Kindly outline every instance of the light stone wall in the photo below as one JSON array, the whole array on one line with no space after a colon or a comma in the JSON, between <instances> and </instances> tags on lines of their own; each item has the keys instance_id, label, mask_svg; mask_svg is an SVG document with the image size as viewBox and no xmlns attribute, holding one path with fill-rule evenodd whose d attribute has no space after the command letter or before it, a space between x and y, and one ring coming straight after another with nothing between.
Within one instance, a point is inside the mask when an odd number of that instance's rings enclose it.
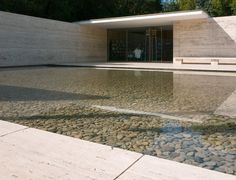
<instances>
[{"instance_id":1,"label":"light stone wall","mask_svg":"<svg viewBox=\"0 0 236 180\"><path fill-rule=\"evenodd\" d=\"M236 61L236 16L229 16L227 17L222 17L212 18L201 20L193 20L181 21L174 23L174 57L202 57L231 58L235 58Z\"/></svg>"},{"instance_id":2,"label":"light stone wall","mask_svg":"<svg viewBox=\"0 0 236 180\"><path fill-rule=\"evenodd\" d=\"M34 65L45 64L68 63L99 61L107 61L107 33L105 29L92 28L76 24L57 21L44 19L21 15L3 12L0 12L0 66Z\"/></svg>"},{"instance_id":3,"label":"light stone wall","mask_svg":"<svg viewBox=\"0 0 236 180\"><path fill-rule=\"evenodd\" d=\"M84 62L107 61L107 30L88 26L81 26L77 24L44 19L21 15L3 12L0 11L0 66L34 65ZM229 57L236 58L236 16L231 16L227 17L212 18L201 20L193 20L181 21L174 23L174 57Z\"/></svg>"}]
</instances>

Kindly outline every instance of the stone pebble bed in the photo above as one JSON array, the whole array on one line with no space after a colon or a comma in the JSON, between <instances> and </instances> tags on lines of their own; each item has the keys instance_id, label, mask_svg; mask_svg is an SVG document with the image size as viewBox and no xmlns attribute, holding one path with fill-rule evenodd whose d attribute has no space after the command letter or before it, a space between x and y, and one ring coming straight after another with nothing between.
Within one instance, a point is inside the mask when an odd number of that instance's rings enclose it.
<instances>
[{"instance_id":1,"label":"stone pebble bed","mask_svg":"<svg viewBox=\"0 0 236 180\"><path fill-rule=\"evenodd\" d=\"M1 119L23 125L77 138L94 142L108 145L155 156L197 166L230 174L236 175L236 119L222 116L212 116L201 124L173 121L159 118L159 117L110 112L94 108L71 103L57 107L51 107L46 111L31 114L18 111L18 112L1 113Z\"/></svg>"}]
</instances>

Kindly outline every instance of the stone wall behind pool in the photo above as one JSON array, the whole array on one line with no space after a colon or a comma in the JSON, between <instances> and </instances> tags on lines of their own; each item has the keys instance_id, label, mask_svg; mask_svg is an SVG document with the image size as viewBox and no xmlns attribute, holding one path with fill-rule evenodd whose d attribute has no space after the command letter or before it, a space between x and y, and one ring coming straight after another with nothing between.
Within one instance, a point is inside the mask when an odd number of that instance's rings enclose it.
<instances>
[{"instance_id":1,"label":"stone wall behind pool","mask_svg":"<svg viewBox=\"0 0 236 180\"><path fill-rule=\"evenodd\" d=\"M107 61L107 34L106 30L102 29L86 27L82 27L77 24L63 22L15 14L0 11L0 66L36 65L59 63L70 63L100 61Z\"/></svg>"},{"instance_id":2,"label":"stone wall behind pool","mask_svg":"<svg viewBox=\"0 0 236 180\"><path fill-rule=\"evenodd\" d=\"M221 17L211 18L200 20L191 20L181 21L174 23L174 57L223 57L236 58L236 16L228 16L226 17Z\"/></svg>"}]
</instances>

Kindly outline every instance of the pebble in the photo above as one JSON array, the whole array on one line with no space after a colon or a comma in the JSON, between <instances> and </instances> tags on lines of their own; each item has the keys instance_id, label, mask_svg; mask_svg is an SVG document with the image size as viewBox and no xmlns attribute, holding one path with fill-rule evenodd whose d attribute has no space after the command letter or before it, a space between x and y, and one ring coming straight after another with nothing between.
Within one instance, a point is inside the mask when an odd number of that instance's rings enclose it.
<instances>
[{"instance_id":1,"label":"pebble","mask_svg":"<svg viewBox=\"0 0 236 180\"><path fill-rule=\"evenodd\" d=\"M208 161L210 162L205 162L205 165L208 166L213 167L217 165L217 163L213 161Z\"/></svg>"},{"instance_id":2,"label":"pebble","mask_svg":"<svg viewBox=\"0 0 236 180\"><path fill-rule=\"evenodd\" d=\"M183 133L182 136L186 138L190 138L193 137L189 134Z\"/></svg>"},{"instance_id":3,"label":"pebble","mask_svg":"<svg viewBox=\"0 0 236 180\"><path fill-rule=\"evenodd\" d=\"M124 136L122 134L118 134L117 137L118 141L119 140L123 139Z\"/></svg>"},{"instance_id":4,"label":"pebble","mask_svg":"<svg viewBox=\"0 0 236 180\"><path fill-rule=\"evenodd\" d=\"M55 127L49 127L47 130L51 132L57 133L55 132L57 132L57 128Z\"/></svg>"},{"instance_id":5,"label":"pebble","mask_svg":"<svg viewBox=\"0 0 236 180\"><path fill-rule=\"evenodd\" d=\"M194 152L189 152L188 151L187 156L194 156Z\"/></svg>"},{"instance_id":6,"label":"pebble","mask_svg":"<svg viewBox=\"0 0 236 180\"><path fill-rule=\"evenodd\" d=\"M174 147L171 145L164 145L160 148L162 148L162 151L167 152L171 152L175 151L175 147Z\"/></svg>"},{"instance_id":7,"label":"pebble","mask_svg":"<svg viewBox=\"0 0 236 180\"><path fill-rule=\"evenodd\" d=\"M182 147L185 148L187 148L193 145L193 142L191 141L183 141L182 143Z\"/></svg>"},{"instance_id":8,"label":"pebble","mask_svg":"<svg viewBox=\"0 0 236 180\"><path fill-rule=\"evenodd\" d=\"M233 174L234 172L233 168L227 167L224 168L226 173L229 174Z\"/></svg>"},{"instance_id":9,"label":"pebble","mask_svg":"<svg viewBox=\"0 0 236 180\"><path fill-rule=\"evenodd\" d=\"M158 156L162 155L162 151L158 149L155 150L155 151L157 155Z\"/></svg>"},{"instance_id":10,"label":"pebble","mask_svg":"<svg viewBox=\"0 0 236 180\"><path fill-rule=\"evenodd\" d=\"M199 163L203 163L203 161L204 163L203 158L196 156L195 156L194 160Z\"/></svg>"},{"instance_id":11,"label":"pebble","mask_svg":"<svg viewBox=\"0 0 236 180\"><path fill-rule=\"evenodd\" d=\"M181 156L179 157L177 157L172 160L179 162L183 162L187 159L185 157Z\"/></svg>"},{"instance_id":12,"label":"pebble","mask_svg":"<svg viewBox=\"0 0 236 180\"><path fill-rule=\"evenodd\" d=\"M197 152L195 155L195 157L199 157L202 158L206 157L206 154L205 153L201 151L202 152Z\"/></svg>"},{"instance_id":13,"label":"pebble","mask_svg":"<svg viewBox=\"0 0 236 180\"><path fill-rule=\"evenodd\" d=\"M227 161L233 162L234 161L235 163L236 159L236 154L234 155L227 155L223 158Z\"/></svg>"}]
</instances>

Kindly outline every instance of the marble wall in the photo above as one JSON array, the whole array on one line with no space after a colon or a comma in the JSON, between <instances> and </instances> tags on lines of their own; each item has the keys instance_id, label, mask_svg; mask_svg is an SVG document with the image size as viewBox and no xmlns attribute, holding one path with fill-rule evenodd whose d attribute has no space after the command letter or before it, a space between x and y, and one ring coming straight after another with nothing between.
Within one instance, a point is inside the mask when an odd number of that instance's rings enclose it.
<instances>
[{"instance_id":1,"label":"marble wall","mask_svg":"<svg viewBox=\"0 0 236 180\"><path fill-rule=\"evenodd\" d=\"M69 63L101 61L107 61L107 31L104 29L94 28L86 26L81 26L77 24L44 19L21 15L3 12L0 12L0 66L36 65L43 64Z\"/></svg>"},{"instance_id":2,"label":"marble wall","mask_svg":"<svg viewBox=\"0 0 236 180\"><path fill-rule=\"evenodd\" d=\"M222 17L212 18L201 20L191 20L181 21L174 23L174 57L205 57L236 58L236 16L229 16L227 17Z\"/></svg>"}]
</instances>

